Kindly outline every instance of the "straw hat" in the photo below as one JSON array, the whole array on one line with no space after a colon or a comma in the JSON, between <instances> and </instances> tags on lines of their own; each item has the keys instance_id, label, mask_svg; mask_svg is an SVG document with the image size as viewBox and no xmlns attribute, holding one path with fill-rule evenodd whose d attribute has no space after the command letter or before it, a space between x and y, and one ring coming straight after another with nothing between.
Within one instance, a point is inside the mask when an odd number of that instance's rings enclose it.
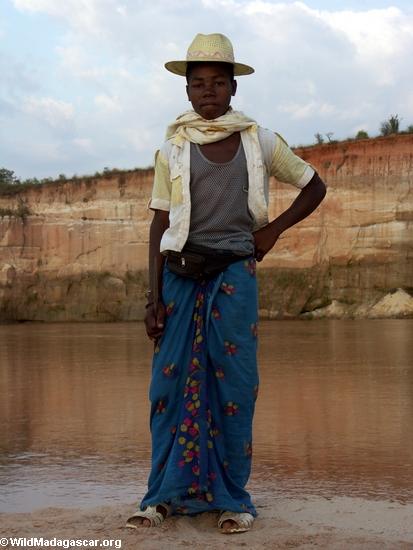
<instances>
[{"instance_id":1,"label":"straw hat","mask_svg":"<svg viewBox=\"0 0 413 550\"><path fill-rule=\"evenodd\" d=\"M207 35L201 34L197 34L188 49L185 61L172 61L165 63L165 68L175 74L182 76L186 76L187 62L220 62L229 63L234 66L234 76L253 74L254 69L247 65L235 62L232 44L228 38L221 34L211 34Z\"/></svg>"}]
</instances>

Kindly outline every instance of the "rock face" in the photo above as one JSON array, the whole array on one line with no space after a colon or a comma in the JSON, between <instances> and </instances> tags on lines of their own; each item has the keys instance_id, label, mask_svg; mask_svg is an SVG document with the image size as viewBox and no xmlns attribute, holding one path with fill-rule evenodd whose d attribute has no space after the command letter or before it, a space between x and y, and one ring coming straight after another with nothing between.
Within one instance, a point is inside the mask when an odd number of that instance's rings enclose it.
<instances>
[{"instance_id":1,"label":"rock face","mask_svg":"<svg viewBox=\"0 0 413 550\"><path fill-rule=\"evenodd\" d=\"M413 290L413 135L405 135L337 143L298 149L297 154L312 164L328 185L327 197L315 213L280 237L276 246L259 266L261 315L275 318L328 315L339 316L370 316L376 304L381 316L410 316L408 302ZM23 190L17 195L0 196L0 320L134 320L143 318L148 232L151 214L147 209L153 174L151 169L129 172L109 173L101 177L47 184ZM297 194L296 189L274 181L271 190L270 216L274 217L288 207ZM378 303L388 294L392 295L399 288L407 294L402 301L393 299L391 308Z\"/></svg>"},{"instance_id":2,"label":"rock face","mask_svg":"<svg viewBox=\"0 0 413 550\"><path fill-rule=\"evenodd\" d=\"M314 166L328 185L327 197L318 210L311 216L283 235L275 250L263 264L268 268L273 267L285 281L285 295L281 285L278 293L275 286L267 299L273 313L296 315L322 308L336 301L341 312L338 316L352 316L357 307L364 304L366 312L384 296L400 287L411 294L413 287L413 134L316 146L296 150L296 153ZM294 195L278 183L273 190L273 216L287 207ZM277 276L273 278L269 272L268 278L277 282ZM288 282L296 278L295 284L290 286Z\"/></svg>"},{"instance_id":3,"label":"rock face","mask_svg":"<svg viewBox=\"0 0 413 550\"><path fill-rule=\"evenodd\" d=\"M151 217L147 204L153 177L152 169L127 173L109 174L100 178L46 184L31 188L14 197L0 197L0 209L18 211L19 202L26 204L30 212L27 217L7 216L0 217L0 320L126 320L143 318L143 291L145 287L148 228Z\"/></svg>"}]
</instances>

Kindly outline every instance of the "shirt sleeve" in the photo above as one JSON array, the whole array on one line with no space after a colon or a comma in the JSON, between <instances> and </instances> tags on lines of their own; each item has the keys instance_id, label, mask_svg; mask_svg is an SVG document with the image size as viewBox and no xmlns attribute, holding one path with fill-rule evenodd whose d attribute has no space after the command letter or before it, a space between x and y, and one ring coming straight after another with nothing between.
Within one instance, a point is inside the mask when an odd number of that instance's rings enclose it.
<instances>
[{"instance_id":1,"label":"shirt sleeve","mask_svg":"<svg viewBox=\"0 0 413 550\"><path fill-rule=\"evenodd\" d=\"M285 140L278 134L276 134L276 141L270 165L270 176L275 176L279 181L291 184L301 189L307 185L315 173L314 169L306 162L296 155L290 148Z\"/></svg>"},{"instance_id":2,"label":"shirt sleeve","mask_svg":"<svg viewBox=\"0 0 413 550\"><path fill-rule=\"evenodd\" d=\"M162 151L157 151L155 155L154 184L153 183L152 195L148 205L151 210L160 210L169 211L170 209L171 195L171 186L169 166L168 161L165 157Z\"/></svg>"}]
</instances>

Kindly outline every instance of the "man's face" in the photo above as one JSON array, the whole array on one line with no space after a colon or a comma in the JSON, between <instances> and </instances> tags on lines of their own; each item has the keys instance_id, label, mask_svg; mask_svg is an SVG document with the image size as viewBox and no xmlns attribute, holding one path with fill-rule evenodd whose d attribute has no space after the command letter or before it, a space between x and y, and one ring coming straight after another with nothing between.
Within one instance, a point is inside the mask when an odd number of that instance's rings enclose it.
<instances>
[{"instance_id":1,"label":"man's face","mask_svg":"<svg viewBox=\"0 0 413 550\"><path fill-rule=\"evenodd\" d=\"M191 71L186 89L188 96L194 110L205 119L210 120L225 114L230 104L231 96L235 95L236 89L236 81L231 79L225 67L220 63L214 63L204 62L196 65Z\"/></svg>"}]
</instances>

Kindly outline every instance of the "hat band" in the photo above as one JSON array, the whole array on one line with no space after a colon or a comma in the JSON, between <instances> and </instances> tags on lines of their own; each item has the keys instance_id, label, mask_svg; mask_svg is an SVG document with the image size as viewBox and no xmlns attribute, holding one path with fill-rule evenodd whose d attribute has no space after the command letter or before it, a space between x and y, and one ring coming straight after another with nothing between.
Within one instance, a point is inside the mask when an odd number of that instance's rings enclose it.
<instances>
[{"instance_id":1,"label":"hat band","mask_svg":"<svg viewBox=\"0 0 413 550\"><path fill-rule=\"evenodd\" d=\"M199 50L197 51L192 51L187 53L187 60L188 62L192 61L203 60L203 61L207 60L223 62L234 64L234 59L233 57L222 52L217 51L212 53Z\"/></svg>"}]
</instances>

